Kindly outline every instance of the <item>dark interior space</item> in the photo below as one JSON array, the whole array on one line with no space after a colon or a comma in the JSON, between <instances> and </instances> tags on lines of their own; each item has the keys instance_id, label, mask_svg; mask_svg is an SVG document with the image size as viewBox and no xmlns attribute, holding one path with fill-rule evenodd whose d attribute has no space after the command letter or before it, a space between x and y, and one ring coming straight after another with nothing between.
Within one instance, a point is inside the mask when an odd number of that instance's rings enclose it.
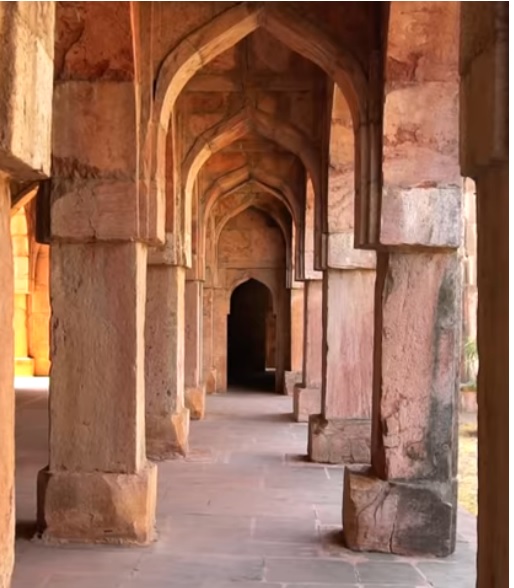
<instances>
[{"instance_id":1,"label":"dark interior space","mask_svg":"<svg viewBox=\"0 0 514 588\"><path fill-rule=\"evenodd\" d=\"M255 279L250 279L236 288L232 294L230 304L230 313L227 321L228 367L228 386L236 386L240 388L266 390L274 390L275 385L274 362L274 342L270 343L270 336L274 334L274 319L271 295L267 287Z\"/></svg>"}]
</instances>

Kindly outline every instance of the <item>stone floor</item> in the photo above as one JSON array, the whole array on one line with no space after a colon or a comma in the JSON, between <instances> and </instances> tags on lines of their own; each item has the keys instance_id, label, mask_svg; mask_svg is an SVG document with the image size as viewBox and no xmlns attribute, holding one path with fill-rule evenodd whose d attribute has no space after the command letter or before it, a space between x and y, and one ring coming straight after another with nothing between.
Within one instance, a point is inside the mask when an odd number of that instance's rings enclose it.
<instances>
[{"instance_id":1,"label":"stone floor","mask_svg":"<svg viewBox=\"0 0 514 588\"><path fill-rule=\"evenodd\" d=\"M208 416L205 421L192 423L190 456L184 460L163 463L159 465L158 542L146 548L132 548L97 546L46 546L39 540L27 541L35 517L35 483L37 470L46 464L47 396L45 390L35 391L28 385L17 393L17 513L19 535L13 588L259 588L333 588L337 587L382 588L432 587L441 588L471 588L475 583L475 555L474 518L464 513L459 517L459 540L456 554L446 560L418 559L350 552L341 546L340 527L342 468L308 464L303 459L306 446L306 425L290 422L291 399L271 394L240 392L208 398Z\"/></svg>"}]
</instances>

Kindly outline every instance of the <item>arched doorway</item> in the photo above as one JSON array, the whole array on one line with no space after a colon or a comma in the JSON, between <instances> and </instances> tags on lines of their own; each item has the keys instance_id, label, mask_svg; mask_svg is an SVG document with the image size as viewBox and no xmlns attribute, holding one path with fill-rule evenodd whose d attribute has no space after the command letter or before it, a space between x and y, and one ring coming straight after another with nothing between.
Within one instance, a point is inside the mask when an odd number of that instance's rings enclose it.
<instances>
[{"instance_id":1,"label":"arched doorway","mask_svg":"<svg viewBox=\"0 0 514 588\"><path fill-rule=\"evenodd\" d=\"M232 294L230 301L230 310L227 323L227 369L229 386L235 386L253 389L265 390L274 390L275 386L275 317L271 294L268 288L257 280L251 279L236 287Z\"/></svg>"}]
</instances>

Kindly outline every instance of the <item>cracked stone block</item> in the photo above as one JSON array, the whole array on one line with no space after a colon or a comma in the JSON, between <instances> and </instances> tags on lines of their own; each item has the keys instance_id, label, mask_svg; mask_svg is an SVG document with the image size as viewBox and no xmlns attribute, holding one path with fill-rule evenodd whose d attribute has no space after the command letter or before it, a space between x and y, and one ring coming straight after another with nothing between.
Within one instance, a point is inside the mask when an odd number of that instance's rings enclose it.
<instances>
[{"instance_id":1,"label":"cracked stone block","mask_svg":"<svg viewBox=\"0 0 514 588\"><path fill-rule=\"evenodd\" d=\"M363 473L350 468L345 468L343 499L343 531L346 547L356 551L373 551L412 556L428 556L445 557L454 552L456 537L456 512L455 503L457 488L456 482L417 481L413 482L391 481L379 479L372 474L371 469Z\"/></svg>"}]
</instances>

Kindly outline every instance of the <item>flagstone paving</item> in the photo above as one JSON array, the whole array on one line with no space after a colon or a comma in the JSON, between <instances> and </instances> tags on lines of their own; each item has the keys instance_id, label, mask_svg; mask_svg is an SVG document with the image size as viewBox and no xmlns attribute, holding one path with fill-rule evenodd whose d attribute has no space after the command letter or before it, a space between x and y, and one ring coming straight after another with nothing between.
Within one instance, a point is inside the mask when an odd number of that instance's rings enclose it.
<instances>
[{"instance_id":1,"label":"flagstone paving","mask_svg":"<svg viewBox=\"0 0 514 588\"><path fill-rule=\"evenodd\" d=\"M447 559L417 559L376 554L350 552L343 547L341 533L342 467L311 464L305 461L307 426L291 422L291 398L266 393L235 392L208 398L206 421L191 423L190 453L187 459L160 463L157 516L158 541L147 547L83 546L76 545L50 546L37 539L30 539L35 516L35 483L37 470L47 463L47 392L27 388L17 393L17 515L19 535L13 588L336 588L472 588L475 584L475 518L464 512L459 513L458 540L456 553Z\"/></svg>"}]
</instances>

